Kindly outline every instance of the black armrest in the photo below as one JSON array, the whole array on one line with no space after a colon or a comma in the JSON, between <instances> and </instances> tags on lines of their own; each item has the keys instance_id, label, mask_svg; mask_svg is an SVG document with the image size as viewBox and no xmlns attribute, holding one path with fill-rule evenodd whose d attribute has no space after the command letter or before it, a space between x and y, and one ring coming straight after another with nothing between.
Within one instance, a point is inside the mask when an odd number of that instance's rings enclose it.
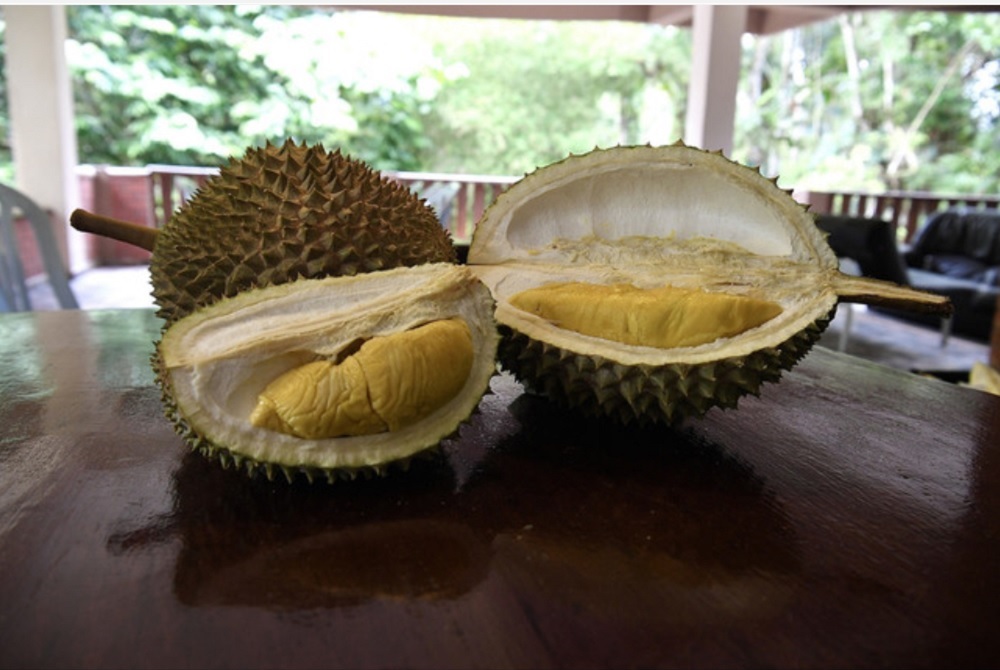
<instances>
[{"instance_id":1,"label":"black armrest","mask_svg":"<svg viewBox=\"0 0 1000 670\"><path fill-rule=\"evenodd\" d=\"M903 285L909 284L906 267L903 262L896 240L894 224L883 220L871 218L829 215L816 215L816 225L828 234L827 241L836 255L841 258L850 258L856 262L864 276L891 281Z\"/></svg>"}]
</instances>

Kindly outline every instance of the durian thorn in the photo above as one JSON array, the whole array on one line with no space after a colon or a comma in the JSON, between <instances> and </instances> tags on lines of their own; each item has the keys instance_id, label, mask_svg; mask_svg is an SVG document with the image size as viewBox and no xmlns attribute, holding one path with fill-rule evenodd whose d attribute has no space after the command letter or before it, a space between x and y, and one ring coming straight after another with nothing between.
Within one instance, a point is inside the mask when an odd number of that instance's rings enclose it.
<instances>
[{"instance_id":1,"label":"durian thorn","mask_svg":"<svg viewBox=\"0 0 1000 670\"><path fill-rule=\"evenodd\" d=\"M884 280L838 273L834 283L835 289L841 301L896 308L917 312L947 316L953 312L953 306L950 299L944 295L915 289Z\"/></svg>"},{"instance_id":2,"label":"durian thorn","mask_svg":"<svg viewBox=\"0 0 1000 670\"><path fill-rule=\"evenodd\" d=\"M75 209L70 216L70 223L73 228L82 232L95 234L124 242L149 251L153 251L159 231L155 229L92 213L82 209Z\"/></svg>"}]
</instances>

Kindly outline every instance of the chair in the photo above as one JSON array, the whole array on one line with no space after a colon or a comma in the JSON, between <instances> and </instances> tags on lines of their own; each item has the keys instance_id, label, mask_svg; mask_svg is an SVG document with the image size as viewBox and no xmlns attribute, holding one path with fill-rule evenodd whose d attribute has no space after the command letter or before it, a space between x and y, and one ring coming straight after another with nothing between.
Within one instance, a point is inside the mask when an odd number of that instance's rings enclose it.
<instances>
[{"instance_id":1,"label":"chair","mask_svg":"<svg viewBox=\"0 0 1000 670\"><path fill-rule=\"evenodd\" d=\"M949 296L954 307L953 332L982 342L990 341L1000 290L1000 210L954 207L930 214L904 255L912 286Z\"/></svg>"},{"instance_id":2,"label":"chair","mask_svg":"<svg viewBox=\"0 0 1000 670\"><path fill-rule=\"evenodd\" d=\"M51 219L35 202L22 193L8 186L0 184L0 312L29 311L33 309L24 271L24 263L18 246L15 225L18 215L26 219L32 232L49 282L60 307L64 309L76 309L80 307L69 285L68 274L60 257L53 232Z\"/></svg>"},{"instance_id":3,"label":"chair","mask_svg":"<svg viewBox=\"0 0 1000 670\"><path fill-rule=\"evenodd\" d=\"M458 182L436 182L419 191L419 196L425 200L436 212L443 228L450 229L451 222L456 196L460 188Z\"/></svg>"},{"instance_id":4,"label":"chair","mask_svg":"<svg viewBox=\"0 0 1000 670\"><path fill-rule=\"evenodd\" d=\"M819 214L815 217L817 226L828 234L827 242L838 258L853 260L862 276L889 281L906 286L912 286L909 271L897 243L894 223L874 218ZM848 306L848 313L839 344L840 350L845 350L852 320L851 306ZM951 316L941 319L942 348L946 345L951 331ZM887 308L880 310L893 316L908 317L905 313Z\"/></svg>"}]
</instances>

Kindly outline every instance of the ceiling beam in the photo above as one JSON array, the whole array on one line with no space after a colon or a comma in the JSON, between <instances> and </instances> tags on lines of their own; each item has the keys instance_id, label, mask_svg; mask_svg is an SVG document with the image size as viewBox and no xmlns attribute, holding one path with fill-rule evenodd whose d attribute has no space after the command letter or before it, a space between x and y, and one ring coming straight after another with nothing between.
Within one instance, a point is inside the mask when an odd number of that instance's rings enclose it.
<instances>
[{"instance_id":1,"label":"ceiling beam","mask_svg":"<svg viewBox=\"0 0 1000 670\"><path fill-rule=\"evenodd\" d=\"M692 32L692 66L688 89L688 97L685 121L684 139L687 144L710 150L720 150L727 156L731 155L733 144L736 100L740 74L741 40L748 17L748 7L738 5L699 5L694 8Z\"/></svg>"},{"instance_id":2,"label":"ceiling beam","mask_svg":"<svg viewBox=\"0 0 1000 670\"><path fill-rule=\"evenodd\" d=\"M703 5L544 5L526 4L502 5L336 5L335 9L374 11L395 13L432 15L450 17L537 20L622 21L691 27L695 8ZM769 34L827 19L847 11L871 8L865 5L747 5L749 13L745 31L757 34Z\"/></svg>"}]
</instances>

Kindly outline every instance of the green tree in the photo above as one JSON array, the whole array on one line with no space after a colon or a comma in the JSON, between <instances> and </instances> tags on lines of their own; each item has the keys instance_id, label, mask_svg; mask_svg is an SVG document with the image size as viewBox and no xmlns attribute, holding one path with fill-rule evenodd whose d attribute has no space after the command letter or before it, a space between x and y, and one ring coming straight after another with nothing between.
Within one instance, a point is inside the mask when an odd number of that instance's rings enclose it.
<instances>
[{"instance_id":1,"label":"green tree","mask_svg":"<svg viewBox=\"0 0 1000 670\"><path fill-rule=\"evenodd\" d=\"M460 19L286 6L118 6L67 6L70 34L67 51L73 76L80 161L126 165L153 163L216 165L247 146L293 138L339 148L382 169L518 175L571 154L620 143L667 143L681 137L691 56L690 31L664 26L611 22L536 22ZM1000 21L998 13L866 10L766 37L746 37L733 157L800 188L916 189L969 192L1000 191ZM0 88L0 131L7 132L6 91ZM0 164L10 172L10 149L0 142Z\"/></svg>"},{"instance_id":2,"label":"green tree","mask_svg":"<svg viewBox=\"0 0 1000 670\"><path fill-rule=\"evenodd\" d=\"M739 110L735 157L760 164L771 174L781 174L785 183L813 189L928 190L943 192L991 192L1000 189L997 153L1000 136L1000 110L998 106L1000 54L995 35L1000 34L1000 17L990 13L863 11L775 36L755 39L745 61L746 72Z\"/></svg>"},{"instance_id":3,"label":"green tree","mask_svg":"<svg viewBox=\"0 0 1000 670\"><path fill-rule=\"evenodd\" d=\"M463 37L439 45L445 78L426 126L435 149L430 160L442 171L522 174L544 164L599 146L650 141L656 126L667 127L671 140L677 139L689 60L690 41L686 34L670 27L617 23L493 21L465 21L450 32ZM650 98L658 108L650 110Z\"/></svg>"},{"instance_id":4,"label":"green tree","mask_svg":"<svg viewBox=\"0 0 1000 670\"><path fill-rule=\"evenodd\" d=\"M281 141L287 137L339 147L382 168L417 169L420 165L420 146L424 143L415 88L416 71L366 77L364 68L372 63L360 58L359 27L350 25L358 15L287 7L181 5L177 6L76 6L68 8L70 36L68 55L74 82L79 153L84 162L126 164L164 163L186 165L214 165L252 145Z\"/></svg>"},{"instance_id":5,"label":"green tree","mask_svg":"<svg viewBox=\"0 0 1000 670\"><path fill-rule=\"evenodd\" d=\"M232 7L202 6L78 6L67 8L70 38L67 50L74 85L79 153L83 161L132 165L145 163L216 164L246 143L240 132L242 102L266 99L277 90L260 58L244 59L241 51L253 38L253 10Z\"/></svg>"}]
</instances>

